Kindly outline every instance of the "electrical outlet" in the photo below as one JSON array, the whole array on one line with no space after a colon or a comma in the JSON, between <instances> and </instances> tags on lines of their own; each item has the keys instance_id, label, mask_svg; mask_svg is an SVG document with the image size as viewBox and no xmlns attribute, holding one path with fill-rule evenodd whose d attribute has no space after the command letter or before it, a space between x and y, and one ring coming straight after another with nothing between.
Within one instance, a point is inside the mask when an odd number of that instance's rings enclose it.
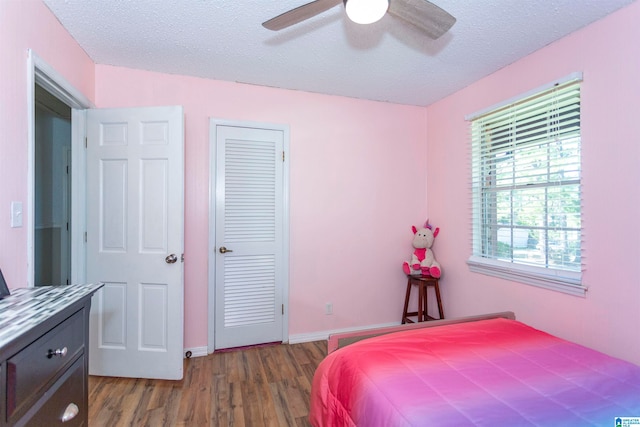
<instances>
[{"instance_id":1,"label":"electrical outlet","mask_svg":"<svg viewBox=\"0 0 640 427\"><path fill-rule=\"evenodd\" d=\"M331 302L325 304L325 314L328 315L332 315L333 313L333 306Z\"/></svg>"}]
</instances>

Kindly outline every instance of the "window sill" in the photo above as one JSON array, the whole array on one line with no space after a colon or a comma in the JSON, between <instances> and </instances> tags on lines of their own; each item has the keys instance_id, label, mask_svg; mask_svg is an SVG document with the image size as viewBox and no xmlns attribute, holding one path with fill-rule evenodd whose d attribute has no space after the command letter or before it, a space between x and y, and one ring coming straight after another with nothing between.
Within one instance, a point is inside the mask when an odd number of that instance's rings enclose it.
<instances>
[{"instance_id":1,"label":"window sill","mask_svg":"<svg viewBox=\"0 0 640 427\"><path fill-rule=\"evenodd\" d=\"M585 297L587 288L582 285L581 276L581 272L570 272L516 264L503 261L494 260L475 256L471 256L467 261L470 271L473 272L518 282L542 288L577 296Z\"/></svg>"}]
</instances>

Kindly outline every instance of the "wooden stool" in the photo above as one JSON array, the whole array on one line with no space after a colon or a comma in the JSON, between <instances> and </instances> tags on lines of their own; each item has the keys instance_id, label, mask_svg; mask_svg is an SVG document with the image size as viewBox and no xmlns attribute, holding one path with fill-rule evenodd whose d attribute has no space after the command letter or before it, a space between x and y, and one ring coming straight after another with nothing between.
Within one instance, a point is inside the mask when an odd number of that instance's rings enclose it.
<instances>
[{"instance_id":1,"label":"wooden stool","mask_svg":"<svg viewBox=\"0 0 640 427\"><path fill-rule=\"evenodd\" d=\"M408 280L402 320L402 324L409 323L416 323L408 317L413 316L417 316L417 322L421 322L429 320L435 320L444 319L444 316L439 287L438 279L430 276L418 276L408 275ZM427 287L434 286L439 312L439 319L437 319L428 315L427 302ZM418 286L418 310L414 312L408 312L408 308L411 291L413 285Z\"/></svg>"}]
</instances>

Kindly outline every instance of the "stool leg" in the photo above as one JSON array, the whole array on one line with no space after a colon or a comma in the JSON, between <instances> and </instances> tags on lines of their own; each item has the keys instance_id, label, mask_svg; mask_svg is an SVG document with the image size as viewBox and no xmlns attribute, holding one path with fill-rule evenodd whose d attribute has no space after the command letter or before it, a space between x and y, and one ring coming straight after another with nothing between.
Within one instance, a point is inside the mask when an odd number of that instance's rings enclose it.
<instances>
[{"instance_id":1,"label":"stool leg","mask_svg":"<svg viewBox=\"0 0 640 427\"><path fill-rule=\"evenodd\" d=\"M443 307L442 305L438 281L436 280L434 288L435 288L435 290L437 301L440 319L444 319Z\"/></svg>"},{"instance_id":2,"label":"stool leg","mask_svg":"<svg viewBox=\"0 0 640 427\"><path fill-rule=\"evenodd\" d=\"M422 282L421 281L418 285L419 289L418 314L418 322L422 322L426 320L426 318L425 314L427 306L426 305L426 288Z\"/></svg>"},{"instance_id":3,"label":"stool leg","mask_svg":"<svg viewBox=\"0 0 640 427\"><path fill-rule=\"evenodd\" d=\"M428 309L428 287L427 283L422 283L424 289L423 298L424 298L423 307L424 307L423 318L424 322L429 320Z\"/></svg>"},{"instance_id":4,"label":"stool leg","mask_svg":"<svg viewBox=\"0 0 640 427\"><path fill-rule=\"evenodd\" d=\"M406 293L404 305L403 314L401 324L405 324L407 316L411 290L411 279L409 278L408 280Z\"/></svg>"}]
</instances>

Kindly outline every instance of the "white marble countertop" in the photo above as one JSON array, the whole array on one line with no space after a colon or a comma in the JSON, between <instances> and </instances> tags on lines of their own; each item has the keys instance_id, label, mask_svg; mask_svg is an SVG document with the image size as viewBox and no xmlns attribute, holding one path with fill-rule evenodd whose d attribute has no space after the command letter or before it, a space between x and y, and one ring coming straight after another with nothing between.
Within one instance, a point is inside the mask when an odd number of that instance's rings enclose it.
<instances>
[{"instance_id":1,"label":"white marble countertop","mask_svg":"<svg viewBox=\"0 0 640 427\"><path fill-rule=\"evenodd\" d=\"M0 300L0 347L2 347L40 323L47 318L52 316L86 296L91 295L104 285L100 283L96 284L70 285L66 286L48 286L29 288L11 289L11 295Z\"/></svg>"}]
</instances>

